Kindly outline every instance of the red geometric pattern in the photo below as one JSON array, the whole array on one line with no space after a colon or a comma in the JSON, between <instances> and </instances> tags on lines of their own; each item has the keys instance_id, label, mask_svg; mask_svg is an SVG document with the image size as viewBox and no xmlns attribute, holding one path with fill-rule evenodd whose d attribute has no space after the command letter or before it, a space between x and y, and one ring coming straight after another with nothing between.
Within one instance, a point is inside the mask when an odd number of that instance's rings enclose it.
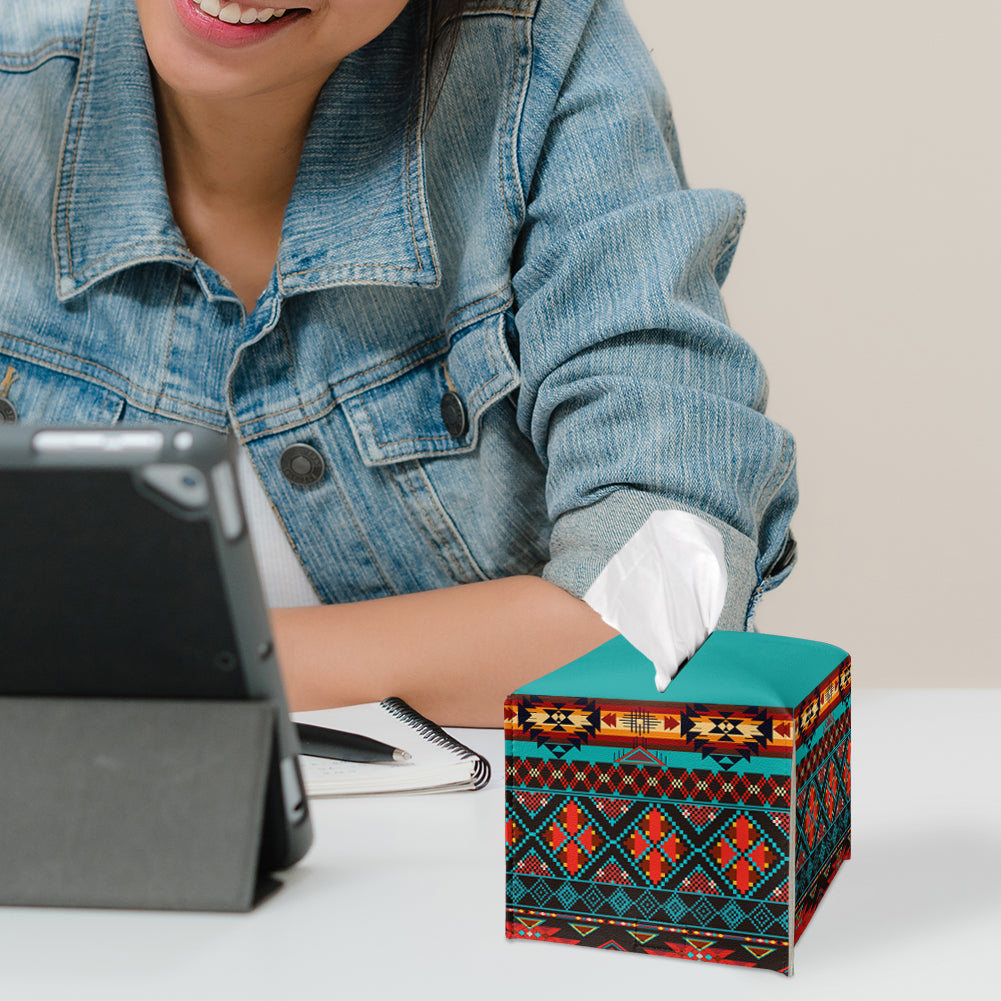
<instances>
[{"instance_id":1,"label":"red geometric pattern","mask_svg":"<svg viewBox=\"0 0 1001 1001\"><path fill-rule=\"evenodd\" d=\"M505 823L505 844L509 849L517 845L524 832L521 826L513 819L507 815Z\"/></svg>"},{"instance_id":2,"label":"red geometric pattern","mask_svg":"<svg viewBox=\"0 0 1001 1001\"><path fill-rule=\"evenodd\" d=\"M552 870L548 866L536 853L533 852L528 854L522 859L517 864L514 871L524 874L539 876L548 876L552 874Z\"/></svg>"},{"instance_id":3,"label":"red geometric pattern","mask_svg":"<svg viewBox=\"0 0 1001 1001\"><path fill-rule=\"evenodd\" d=\"M797 782L800 786L804 785L822 761L830 754L832 749L843 741L849 732L850 724L850 714L842 713L838 718L828 723L821 736L797 765Z\"/></svg>"},{"instance_id":4,"label":"red geometric pattern","mask_svg":"<svg viewBox=\"0 0 1001 1001\"><path fill-rule=\"evenodd\" d=\"M621 763L610 764L571 760L545 760L537 758L520 758L508 755L506 762L506 785L520 790L517 795L522 796L524 787L621 796L714 802L723 805L746 805L789 808L790 778L784 775L735 774L705 769L652 768Z\"/></svg>"},{"instance_id":5,"label":"red geometric pattern","mask_svg":"<svg viewBox=\"0 0 1001 1001\"><path fill-rule=\"evenodd\" d=\"M813 850L814 846L823 841L829 826L847 809L850 797L850 738L846 737L840 746L831 751L826 761L800 790L797 797L797 810L799 822L805 835L806 844L799 847L801 855Z\"/></svg>"},{"instance_id":6,"label":"red geometric pattern","mask_svg":"<svg viewBox=\"0 0 1001 1001\"><path fill-rule=\"evenodd\" d=\"M814 727L807 744L810 748L797 767L797 793L796 816L797 825L795 938L802 933L842 862L850 856L850 751L851 745L850 712L850 665L844 664L835 682L830 679L807 700L823 706L823 717Z\"/></svg>"},{"instance_id":7,"label":"red geometric pattern","mask_svg":"<svg viewBox=\"0 0 1001 1001\"><path fill-rule=\"evenodd\" d=\"M685 849L677 834L661 811L655 808L649 811L626 840L626 846L644 872L654 885L659 885L673 866L679 860Z\"/></svg>"},{"instance_id":8,"label":"red geometric pattern","mask_svg":"<svg viewBox=\"0 0 1001 1001\"><path fill-rule=\"evenodd\" d=\"M763 877L767 876L779 857L763 834L752 822L747 815L741 815L730 825L727 838L722 838L713 845L710 854L725 872L736 890L745 897Z\"/></svg>"},{"instance_id":9,"label":"red geometric pattern","mask_svg":"<svg viewBox=\"0 0 1001 1001\"><path fill-rule=\"evenodd\" d=\"M544 839L556 854L566 870L572 875L576 875L586 859L603 846L604 840L591 825L583 823L577 803L571 800L561 809L558 820L548 826Z\"/></svg>"},{"instance_id":10,"label":"red geometric pattern","mask_svg":"<svg viewBox=\"0 0 1001 1001\"><path fill-rule=\"evenodd\" d=\"M597 798L593 801L596 808L601 811L602 815L612 821L617 821L629 808L629 801L621 799L613 799Z\"/></svg>"},{"instance_id":11,"label":"red geometric pattern","mask_svg":"<svg viewBox=\"0 0 1001 1001\"><path fill-rule=\"evenodd\" d=\"M537 907L529 921L509 930L516 936L720 962L783 969L788 963L788 937L751 940L748 936L776 936L789 926L789 839L791 819L789 800L770 808L708 802L703 798L680 801L574 793L552 787L545 791L510 785L506 793L509 828L507 897L510 908ZM741 778L760 793L769 784L770 776L700 771L699 789L724 776L731 785ZM552 758L523 758L537 774L539 766L552 767ZM627 930L608 938L606 925L618 919ZM657 772L672 771L658 763Z\"/></svg>"},{"instance_id":12,"label":"red geometric pattern","mask_svg":"<svg viewBox=\"0 0 1001 1001\"><path fill-rule=\"evenodd\" d=\"M819 805L816 787L810 785L806 795L806 801L803 805L803 826L807 840L806 850L812 849L818 838L818 829L819 827L819 837L823 837L825 828L821 828L822 823L819 818Z\"/></svg>"},{"instance_id":13,"label":"red geometric pattern","mask_svg":"<svg viewBox=\"0 0 1001 1001\"><path fill-rule=\"evenodd\" d=\"M632 877L619 865L614 862L610 862L598 869L595 875L595 879L600 882L618 885L631 885L633 881Z\"/></svg>"},{"instance_id":14,"label":"red geometric pattern","mask_svg":"<svg viewBox=\"0 0 1001 1001\"><path fill-rule=\"evenodd\" d=\"M609 885L739 899L745 911L753 910L758 902L787 900L788 867L778 864L789 850L789 808L769 810L712 806L694 803L653 803L641 800L622 800L620 805L605 797L553 793L545 810L530 818L520 807L516 790L507 790L508 872L581 881L601 887L588 893L587 903L592 913L610 894ZM544 902L524 880L515 894L519 903L526 892L537 905ZM559 900L564 908L571 907L570 890ZM620 896L615 899L628 908L631 898ZM668 914L677 922L676 902ZM723 905L714 899L713 910Z\"/></svg>"}]
</instances>

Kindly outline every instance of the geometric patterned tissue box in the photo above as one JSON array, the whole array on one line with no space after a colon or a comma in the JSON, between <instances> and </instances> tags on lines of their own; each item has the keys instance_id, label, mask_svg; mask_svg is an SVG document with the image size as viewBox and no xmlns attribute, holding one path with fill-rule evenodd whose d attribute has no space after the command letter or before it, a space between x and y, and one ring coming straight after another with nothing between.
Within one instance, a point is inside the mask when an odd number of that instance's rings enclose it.
<instances>
[{"instance_id":1,"label":"geometric patterned tissue box","mask_svg":"<svg viewBox=\"0 0 1001 1001\"><path fill-rule=\"evenodd\" d=\"M844 651L826 644L769 635L716 631L661 694L655 689L653 664L621 637L514 692L505 706L507 931L508 938L562 943L768 969L791 975L794 947L850 849L850 658Z\"/></svg>"}]
</instances>

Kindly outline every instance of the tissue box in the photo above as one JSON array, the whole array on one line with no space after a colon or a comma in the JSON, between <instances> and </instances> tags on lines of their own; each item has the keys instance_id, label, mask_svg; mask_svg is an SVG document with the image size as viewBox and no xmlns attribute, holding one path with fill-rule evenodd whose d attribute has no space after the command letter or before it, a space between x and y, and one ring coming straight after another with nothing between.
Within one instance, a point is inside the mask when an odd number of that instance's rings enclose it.
<instances>
[{"instance_id":1,"label":"tissue box","mask_svg":"<svg viewBox=\"0 0 1001 1001\"><path fill-rule=\"evenodd\" d=\"M831 645L777 636L715 631L662 693L656 691L653 664L621 637L515 691L505 706L506 773L507 936L792 972L793 948L850 849L850 657Z\"/></svg>"}]
</instances>

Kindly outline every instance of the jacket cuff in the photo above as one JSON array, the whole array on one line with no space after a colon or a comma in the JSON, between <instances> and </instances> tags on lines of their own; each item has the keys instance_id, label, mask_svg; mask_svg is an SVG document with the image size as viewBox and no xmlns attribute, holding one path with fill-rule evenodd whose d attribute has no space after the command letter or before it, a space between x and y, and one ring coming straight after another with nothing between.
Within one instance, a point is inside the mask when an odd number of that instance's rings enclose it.
<instances>
[{"instance_id":1,"label":"jacket cuff","mask_svg":"<svg viewBox=\"0 0 1001 1001\"><path fill-rule=\"evenodd\" d=\"M746 629L751 596L758 582L756 567L757 550L753 541L732 526L706 513L655 494L632 490L617 490L592 505L570 511L558 518L554 525L550 542L550 560L543 569L541 576L581 599L600 572L655 510L682 510L700 518L717 529L723 538L728 584L724 607L717 625L719 629L742 631Z\"/></svg>"}]
</instances>

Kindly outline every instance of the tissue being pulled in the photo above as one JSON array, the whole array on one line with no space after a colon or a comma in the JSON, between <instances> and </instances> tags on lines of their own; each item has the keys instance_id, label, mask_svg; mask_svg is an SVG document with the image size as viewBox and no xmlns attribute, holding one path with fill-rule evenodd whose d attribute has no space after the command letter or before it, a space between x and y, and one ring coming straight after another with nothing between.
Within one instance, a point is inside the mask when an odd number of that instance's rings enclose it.
<instances>
[{"instance_id":1,"label":"tissue being pulled","mask_svg":"<svg viewBox=\"0 0 1001 1001\"><path fill-rule=\"evenodd\" d=\"M663 691L682 663L692 656L716 625L724 605L727 581L722 535L712 526L696 516L680 511L656 511L609 562L582 599L655 664L657 690Z\"/></svg>"}]
</instances>

